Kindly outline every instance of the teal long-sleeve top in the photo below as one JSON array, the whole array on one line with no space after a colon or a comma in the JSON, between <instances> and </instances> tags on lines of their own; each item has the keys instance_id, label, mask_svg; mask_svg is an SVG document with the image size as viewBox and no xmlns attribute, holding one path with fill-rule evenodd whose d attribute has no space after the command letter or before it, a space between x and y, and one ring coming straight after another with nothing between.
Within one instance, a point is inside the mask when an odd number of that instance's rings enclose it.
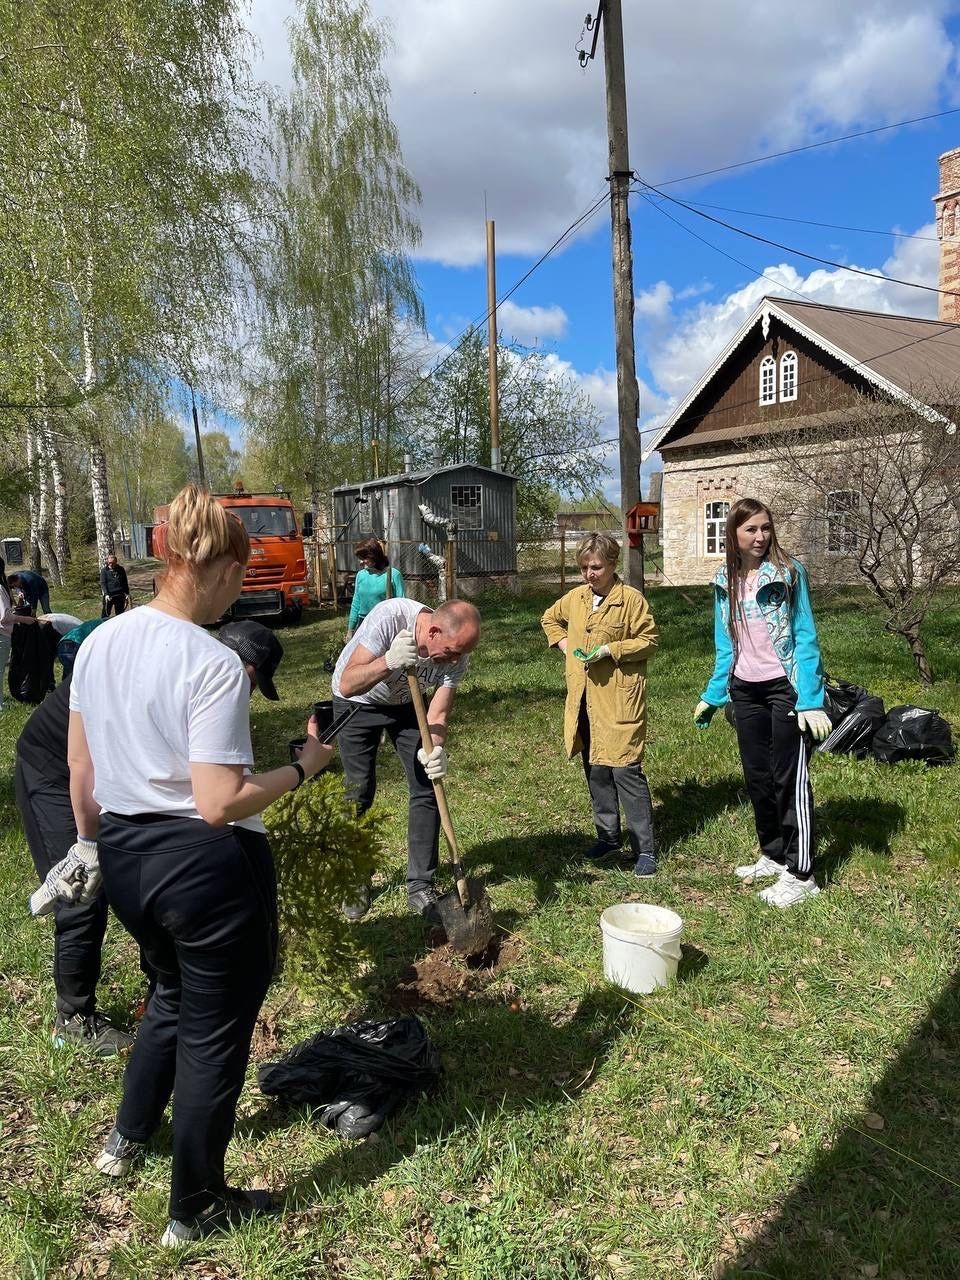
<instances>
[{"instance_id":1,"label":"teal long-sleeve top","mask_svg":"<svg viewBox=\"0 0 960 1280\"><path fill-rule=\"evenodd\" d=\"M386 598L386 570L370 571L364 568L359 571L356 577L353 596L347 628L352 631L375 606ZM398 570L391 568L393 598L400 598L405 596L404 582Z\"/></svg>"}]
</instances>

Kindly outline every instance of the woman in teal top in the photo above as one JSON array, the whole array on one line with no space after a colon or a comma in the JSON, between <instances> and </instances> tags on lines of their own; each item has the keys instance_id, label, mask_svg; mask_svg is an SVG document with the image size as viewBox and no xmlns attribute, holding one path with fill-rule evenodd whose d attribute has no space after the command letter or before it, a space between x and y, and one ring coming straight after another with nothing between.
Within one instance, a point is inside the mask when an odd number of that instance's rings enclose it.
<instances>
[{"instance_id":1,"label":"woman in teal top","mask_svg":"<svg viewBox=\"0 0 960 1280\"><path fill-rule=\"evenodd\" d=\"M349 640L356 628L373 608L388 597L400 598L405 596L403 579L398 570L392 569L380 543L375 537L356 544L355 553L362 566L356 577L348 624L347 639ZM390 587L388 593L388 574Z\"/></svg>"}]
</instances>

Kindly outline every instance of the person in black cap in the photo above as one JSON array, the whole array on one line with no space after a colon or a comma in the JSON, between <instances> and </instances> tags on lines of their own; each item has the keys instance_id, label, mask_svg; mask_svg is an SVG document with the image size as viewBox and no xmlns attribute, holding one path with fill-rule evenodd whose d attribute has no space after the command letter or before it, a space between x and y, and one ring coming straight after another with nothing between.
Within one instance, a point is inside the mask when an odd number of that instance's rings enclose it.
<instances>
[{"instance_id":1,"label":"person in black cap","mask_svg":"<svg viewBox=\"0 0 960 1280\"><path fill-rule=\"evenodd\" d=\"M225 624L218 633L219 640L239 655L252 682L252 690L259 688L268 700L279 701L279 695L273 682L273 676L283 656L284 650L276 636L270 629L252 620L241 620Z\"/></svg>"},{"instance_id":2,"label":"person in black cap","mask_svg":"<svg viewBox=\"0 0 960 1280\"><path fill-rule=\"evenodd\" d=\"M67 756L70 683L69 674L30 716L16 745L15 785L17 804L36 871L43 882L77 840L77 829L71 805ZM55 930L53 971L56 996L56 1018L53 1033L54 1045L78 1044L100 1057L111 1056L132 1046L134 1037L115 1027L96 1007L96 989L101 970L102 945L107 925L107 901L102 893L88 902L51 902ZM272 681L284 651L271 630L252 620L228 623L218 635L223 644L240 655L251 683L251 695L257 687L271 701L280 698ZM153 974L141 956L141 966L152 987Z\"/></svg>"}]
</instances>

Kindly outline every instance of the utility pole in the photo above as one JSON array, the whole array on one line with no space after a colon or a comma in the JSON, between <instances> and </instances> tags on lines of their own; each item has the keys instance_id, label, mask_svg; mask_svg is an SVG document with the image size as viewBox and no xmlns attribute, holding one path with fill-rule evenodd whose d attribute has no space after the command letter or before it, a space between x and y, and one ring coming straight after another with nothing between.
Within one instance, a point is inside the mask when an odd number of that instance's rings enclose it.
<instances>
[{"instance_id":1,"label":"utility pole","mask_svg":"<svg viewBox=\"0 0 960 1280\"><path fill-rule=\"evenodd\" d=\"M603 33L612 235L612 255L617 376L621 505L624 516L639 499L639 476L641 449L639 430L639 392L635 369L633 267L629 210L629 188L632 176L629 160L621 0L599 0L597 15L592 21L588 15L586 27L595 31L591 53L580 52L581 66L595 55L597 34L602 19ZM623 535L623 578L631 585L639 587L642 581L641 554L629 545L624 518Z\"/></svg>"},{"instance_id":2,"label":"utility pole","mask_svg":"<svg viewBox=\"0 0 960 1280\"><path fill-rule=\"evenodd\" d=\"M489 405L490 418L491 468L496 471L501 471L501 462L499 432L499 406L497 352L497 330L495 224L493 220L486 220L487 283L488 313L487 321L488 333Z\"/></svg>"},{"instance_id":3,"label":"utility pole","mask_svg":"<svg viewBox=\"0 0 960 1280\"><path fill-rule=\"evenodd\" d=\"M195 437L198 464L199 482L201 487L206 489L206 483L202 449L198 415L195 397L192 385L190 386L191 394L192 415Z\"/></svg>"}]
</instances>

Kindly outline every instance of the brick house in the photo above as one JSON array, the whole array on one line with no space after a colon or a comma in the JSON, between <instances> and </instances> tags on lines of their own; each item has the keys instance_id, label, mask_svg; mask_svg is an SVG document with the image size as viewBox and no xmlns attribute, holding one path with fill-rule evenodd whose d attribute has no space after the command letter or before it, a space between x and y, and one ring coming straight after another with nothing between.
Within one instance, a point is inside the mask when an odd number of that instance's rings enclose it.
<instances>
[{"instance_id":1,"label":"brick house","mask_svg":"<svg viewBox=\"0 0 960 1280\"><path fill-rule=\"evenodd\" d=\"M827 422L840 448L851 408L860 395L873 392L925 411L917 389L960 385L960 183L960 148L940 157L940 192L934 197L940 246L940 319L933 320L820 305L793 298L766 297L666 421L652 446L663 458L661 535L666 580L680 585L710 582L724 555L724 522L732 501L750 495L773 502L778 465L769 441L779 433L816 429L821 439ZM833 517L842 524L844 494L836 493L836 512L824 511L824 554L830 555Z\"/></svg>"}]
</instances>

